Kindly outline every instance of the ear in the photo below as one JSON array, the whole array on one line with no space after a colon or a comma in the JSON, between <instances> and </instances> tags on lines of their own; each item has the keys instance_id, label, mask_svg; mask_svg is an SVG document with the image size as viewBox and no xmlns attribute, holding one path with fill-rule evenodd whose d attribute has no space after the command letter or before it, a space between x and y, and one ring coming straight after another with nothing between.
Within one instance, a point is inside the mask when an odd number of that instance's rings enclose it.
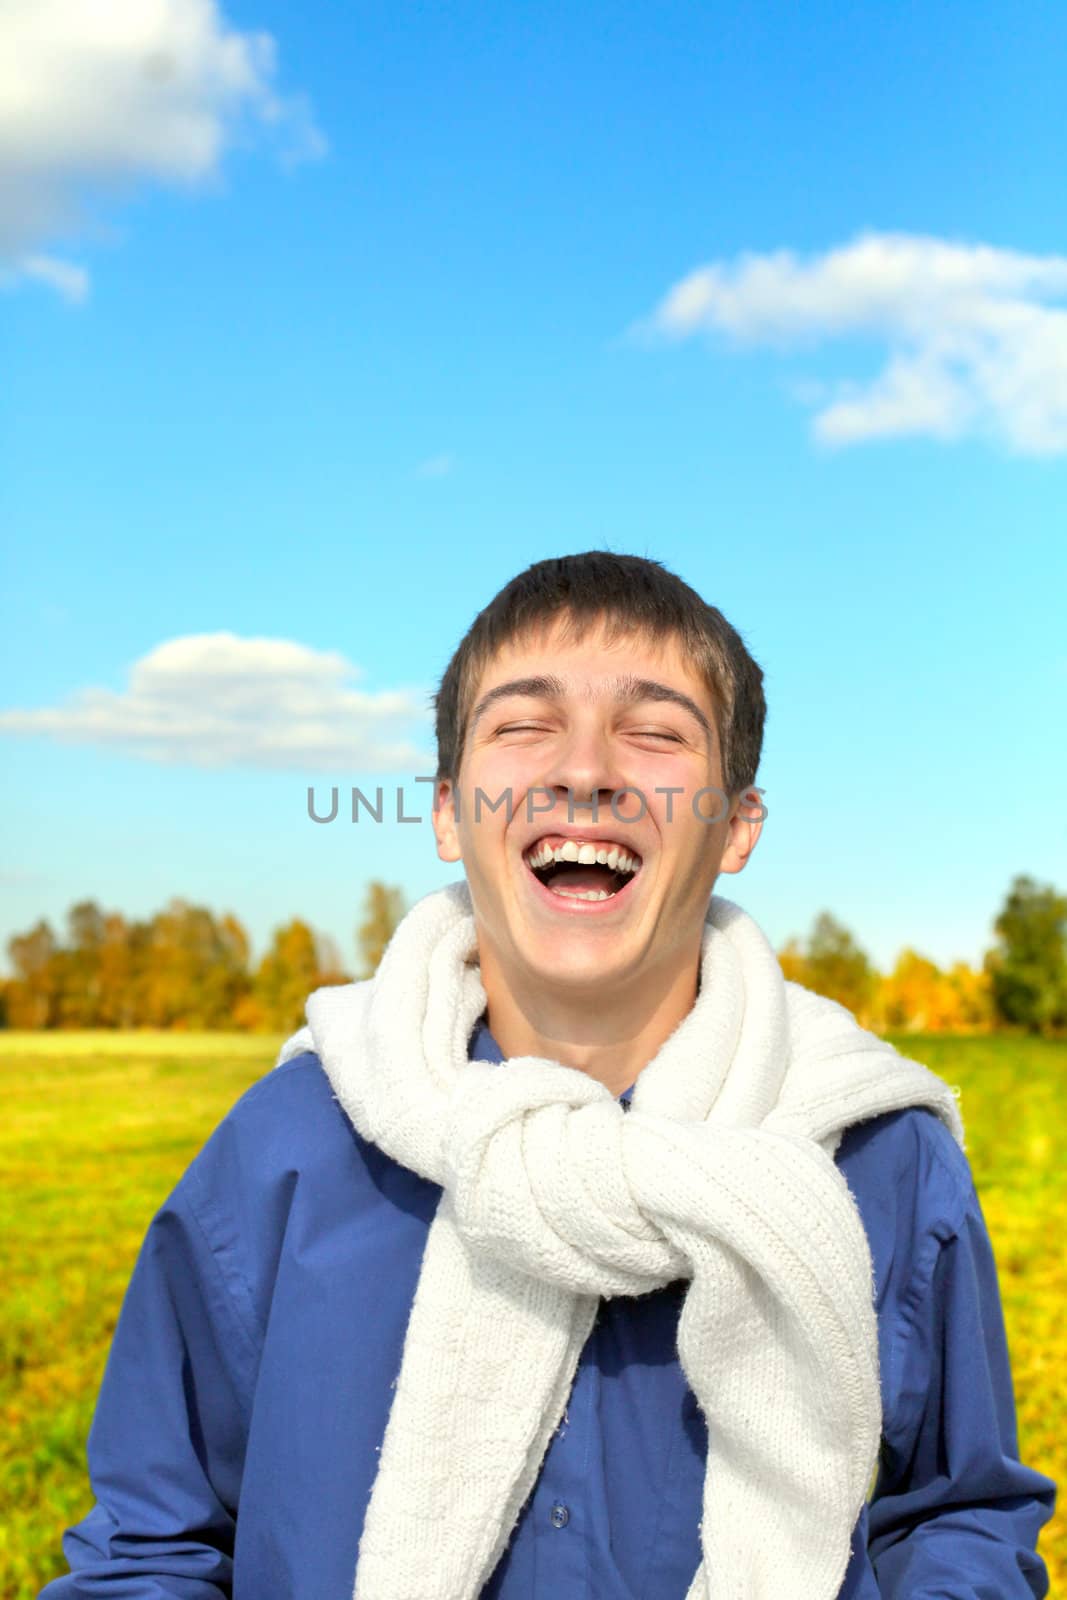
<instances>
[{"instance_id":1,"label":"ear","mask_svg":"<svg viewBox=\"0 0 1067 1600\"><path fill-rule=\"evenodd\" d=\"M440 779L436 786L432 821L436 840L439 859L446 862L455 862L462 859L457 824L457 793L452 779Z\"/></svg>"},{"instance_id":2,"label":"ear","mask_svg":"<svg viewBox=\"0 0 1067 1600\"><path fill-rule=\"evenodd\" d=\"M741 794L729 822L727 837L719 870L725 873L738 873L744 868L760 836L767 809L761 798L765 791L752 785Z\"/></svg>"}]
</instances>

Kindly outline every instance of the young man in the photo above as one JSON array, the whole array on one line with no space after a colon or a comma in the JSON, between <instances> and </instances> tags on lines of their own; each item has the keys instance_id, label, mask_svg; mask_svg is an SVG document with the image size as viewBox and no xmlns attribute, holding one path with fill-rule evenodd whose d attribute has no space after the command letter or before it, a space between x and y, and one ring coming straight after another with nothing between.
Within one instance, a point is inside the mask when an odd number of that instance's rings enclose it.
<instances>
[{"instance_id":1,"label":"young man","mask_svg":"<svg viewBox=\"0 0 1067 1600\"><path fill-rule=\"evenodd\" d=\"M1048 1592L1036 1536L1052 1511L1053 1484L1018 1461L1011 1381L995 1273L951 1090L857 1025L846 1010L786 981L759 927L714 886L746 865L762 831L756 776L765 714L761 672L726 619L655 562L598 552L540 563L511 582L477 618L446 671L437 700L439 771L434 823L439 856L462 865L465 880L422 900L398 928L374 980L315 992L304 1028L222 1123L151 1224L117 1326L88 1449L97 1506L64 1540L72 1572L43 1591L52 1600L101 1595L251 1600L707 1600L727 1593L741 1600L1010 1600Z\"/></svg>"}]
</instances>

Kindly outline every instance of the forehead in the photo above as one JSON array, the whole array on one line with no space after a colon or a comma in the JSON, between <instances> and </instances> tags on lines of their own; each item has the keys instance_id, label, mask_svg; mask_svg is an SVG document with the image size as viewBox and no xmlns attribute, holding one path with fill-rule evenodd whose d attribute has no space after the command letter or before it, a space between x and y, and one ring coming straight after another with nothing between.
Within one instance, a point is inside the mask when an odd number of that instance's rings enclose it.
<instances>
[{"instance_id":1,"label":"forehead","mask_svg":"<svg viewBox=\"0 0 1067 1600\"><path fill-rule=\"evenodd\" d=\"M471 708L487 693L509 681L543 676L558 679L564 693L583 698L615 697L621 679L650 679L688 695L713 718L715 712L711 692L702 674L687 655L678 636L671 633L660 640L641 629L612 636L604 623L591 624L579 640L567 631L566 622L558 621L547 628L506 642L487 663L472 691Z\"/></svg>"}]
</instances>

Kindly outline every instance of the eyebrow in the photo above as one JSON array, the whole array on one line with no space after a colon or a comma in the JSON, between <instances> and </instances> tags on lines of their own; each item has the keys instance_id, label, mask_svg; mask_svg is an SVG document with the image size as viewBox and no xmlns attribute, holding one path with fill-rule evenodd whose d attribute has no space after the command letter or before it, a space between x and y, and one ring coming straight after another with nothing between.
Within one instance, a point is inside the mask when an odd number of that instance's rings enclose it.
<instances>
[{"instance_id":1,"label":"eyebrow","mask_svg":"<svg viewBox=\"0 0 1067 1600\"><path fill-rule=\"evenodd\" d=\"M709 738L714 739L714 731L705 713L689 695L666 684L650 679L630 675L616 680L609 686L617 703L630 704L646 701L675 704L690 714L699 724ZM477 702L471 717L471 730L490 707L500 699L517 696L558 700L564 697L567 687L559 677L552 675L539 675L507 681L491 689Z\"/></svg>"}]
</instances>

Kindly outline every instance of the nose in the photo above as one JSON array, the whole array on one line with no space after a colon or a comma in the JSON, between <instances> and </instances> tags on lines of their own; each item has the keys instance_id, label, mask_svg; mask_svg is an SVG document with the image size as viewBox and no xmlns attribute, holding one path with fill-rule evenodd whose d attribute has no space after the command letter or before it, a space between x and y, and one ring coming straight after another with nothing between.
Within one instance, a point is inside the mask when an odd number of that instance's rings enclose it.
<instances>
[{"instance_id":1,"label":"nose","mask_svg":"<svg viewBox=\"0 0 1067 1600\"><path fill-rule=\"evenodd\" d=\"M556 746L551 764L543 776L543 787L554 794L559 802L568 806L568 820L583 819L588 813L588 820L596 821L601 806L608 807L612 796L624 783L618 771L612 742L606 731L594 722L572 725L567 737Z\"/></svg>"}]
</instances>

